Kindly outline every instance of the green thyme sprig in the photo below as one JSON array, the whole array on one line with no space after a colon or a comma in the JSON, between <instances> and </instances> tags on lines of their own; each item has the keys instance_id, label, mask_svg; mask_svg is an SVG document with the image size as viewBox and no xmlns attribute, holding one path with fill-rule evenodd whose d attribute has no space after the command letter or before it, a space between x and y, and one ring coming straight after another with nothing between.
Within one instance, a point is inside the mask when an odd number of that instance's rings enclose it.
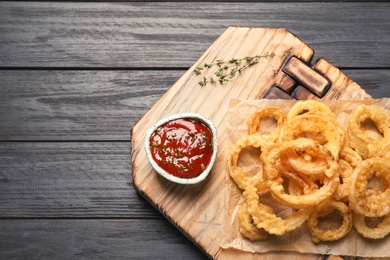
<instances>
[{"instance_id":1,"label":"green thyme sprig","mask_svg":"<svg viewBox=\"0 0 390 260\"><path fill-rule=\"evenodd\" d=\"M243 73L246 69L258 63L260 58L266 58L273 57L275 53L270 53L266 53L260 54L253 56L247 56L243 58L237 59L238 58L233 58L229 60L217 60L212 63L206 63L202 66L198 66L193 72L197 75L201 75L203 70L212 68L215 64L218 68L214 74L217 79L213 77L208 78L204 77L197 83L201 86L205 86L209 83L214 84L218 82L222 84L232 79L239 74Z\"/></svg>"}]
</instances>

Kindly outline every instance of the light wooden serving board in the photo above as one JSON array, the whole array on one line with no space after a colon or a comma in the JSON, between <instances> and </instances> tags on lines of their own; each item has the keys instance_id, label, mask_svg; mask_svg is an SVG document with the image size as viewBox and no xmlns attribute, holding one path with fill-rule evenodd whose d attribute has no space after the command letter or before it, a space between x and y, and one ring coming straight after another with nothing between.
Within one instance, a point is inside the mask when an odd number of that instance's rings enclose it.
<instances>
[{"instance_id":1,"label":"light wooden serving board","mask_svg":"<svg viewBox=\"0 0 390 260\"><path fill-rule=\"evenodd\" d=\"M225 123L230 99L249 99L270 98L293 99L342 99L359 100L372 98L363 89L325 59L320 59L312 65L305 65L310 63L315 52L287 29L279 28L229 27L209 48L199 59L164 95L140 120L134 127L131 134L133 174L134 184L138 191L169 220L212 259L263 259L273 256L288 259L294 258L317 259L324 256L276 252L254 254L233 249L222 249L220 245L221 237L221 224L225 215L224 202L224 185L227 172L225 162L226 151L231 148L226 146ZM183 186L165 181L153 170L146 157L143 144L146 131L157 121L167 116L183 112L195 112L205 115L213 121L218 128L219 147L217 160L209 177L200 186ZM239 58L269 52L274 54L274 58L260 59L258 63L244 71L242 74L223 84L208 84L202 87L198 83L205 76L210 78L216 69L204 70L200 76L193 72L199 66L221 59Z\"/></svg>"}]
</instances>

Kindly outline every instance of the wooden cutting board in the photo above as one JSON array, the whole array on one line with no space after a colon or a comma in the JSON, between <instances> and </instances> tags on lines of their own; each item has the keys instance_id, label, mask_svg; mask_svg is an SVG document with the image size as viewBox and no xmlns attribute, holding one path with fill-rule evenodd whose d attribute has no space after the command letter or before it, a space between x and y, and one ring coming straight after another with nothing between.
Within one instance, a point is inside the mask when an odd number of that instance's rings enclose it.
<instances>
[{"instance_id":1,"label":"wooden cutting board","mask_svg":"<svg viewBox=\"0 0 390 260\"><path fill-rule=\"evenodd\" d=\"M199 59L164 95L140 120L134 127L131 134L133 174L134 184L138 191L170 221L200 248L208 256L213 259L263 259L273 256L288 259L292 258L317 259L323 256L315 255L271 252L273 253L256 254L230 249L222 249L220 245L221 237L221 224L225 215L224 208L224 186L226 175L225 155L229 148L224 141L225 123L230 99L259 99L263 98L274 99L341 99L360 100L372 98L364 90L341 71L326 60L321 58L311 66L309 65L314 54L314 50L284 28L229 27L208 49ZM208 179L199 186L184 186L168 182L157 175L148 162L143 146L146 131L157 121L169 115L184 112L197 112L213 120L218 129L219 149L216 163ZM227 60L260 54L273 53L273 57L259 59L258 63L246 69L243 73L224 83L207 84L203 87L198 84L204 78L212 78L216 69L204 68L199 76L193 71L200 66L222 59Z\"/></svg>"}]
</instances>

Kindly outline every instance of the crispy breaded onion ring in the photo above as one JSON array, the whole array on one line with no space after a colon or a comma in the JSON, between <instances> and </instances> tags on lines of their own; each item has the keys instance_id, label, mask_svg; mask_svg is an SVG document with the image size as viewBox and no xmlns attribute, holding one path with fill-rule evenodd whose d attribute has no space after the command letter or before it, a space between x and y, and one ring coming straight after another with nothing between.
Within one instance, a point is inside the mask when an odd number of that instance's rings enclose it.
<instances>
[{"instance_id":1,"label":"crispy breaded onion ring","mask_svg":"<svg viewBox=\"0 0 390 260\"><path fill-rule=\"evenodd\" d=\"M309 217L307 222L312 236L312 242L318 243L321 241L333 241L338 240L344 237L348 234L351 229L353 225L352 218L352 213L349 207L345 203L333 200L328 200L316 206L315 207L313 213ZM319 227L319 218L327 215L333 212L334 210L338 210L343 219L342 224L336 229L325 230Z\"/></svg>"},{"instance_id":2,"label":"crispy breaded onion ring","mask_svg":"<svg viewBox=\"0 0 390 260\"><path fill-rule=\"evenodd\" d=\"M382 149L381 153L381 157L386 158L384 159L390 160L390 144L386 146Z\"/></svg>"},{"instance_id":3,"label":"crispy breaded onion ring","mask_svg":"<svg viewBox=\"0 0 390 260\"><path fill-rule=\"evenodd\" d=\"M308 150L303 153L299 154L294 150L292 149L285 152L283 160L294 170L307 175L314 175L319 174L323 172L328 168L327 161L320 157L318 155L315 150Z\"/></svg>"},{"instance_id":4,"label":"crispy breaded onion ring","mask_svg":"<svg viewBox=\"0 0 390 260\"><path fill-rule=\"evenodd\" d=\"M287 184L287 188L288 194L292 195L303 194L307 194L313 192L314 189L318 188L318 186L313 184L310 180L303 178L299 175L294 172L288 170L288 169L284 169L280 172L281 176L286 178ZM300 189L294 191L294 190L290 193L289 185L291 181L292 182L296 184L294 185L299 185ZM290 188L294 188L293 186Z\"/></svg>"},{"instance_id":5,"label":"crispy breaded onion ring","mask_svg":"<svg viewBox=\"0 0 390 260\"><path fill-rule=\"evenodd\" d=\"M322 114L326 115L331 118L335 119L336 117L335 115L327 105L318 101L314 100L308 100L304 101L298 101L290 110L287 115L287 120L289 120L296 116L307 113L318 114Z\"/></svg>"},{"instance_id":6,"label":"crispy breaded onion ring","mask_svg":"<svg viewBox=\"0 0 390 260\"><path fill-rule=\"evenodd\" d=\"M366 217L357 213L353 212L353 225L357 232L363 236L363 237L371 239L379 239L383 238L389 234L390 232L390 214L388 214L384 216L382 221L375 227L368 227L366 221Z\"/></svg>"},{"instance_id":7,"label":"crispy breaded onion ring","mask_svg":"<svg viewBox=\"0 0 390 260\"><path fill-rule=\"evenodd\" d=\"M263 176L273 196L286 205L293 208L301 208L318 204L332 196L340 182L339 177L339 165L332 157L327 149L313 140L305 138L301 138L290 141L276 143L269 146L263 151L260 157L263 165ZM324 157L327 161L328 167L321 176L323 178L317 180L322 182L322 186L316 190L308 194L298 195L286 194L283 184L283 179L278 166L277 168L278 161L281 157L282 153L289 149L293 149L299 152L303 152L308 149L315 150L319 156Z\"/></svg>"},{"instance_id":8,"label":"crispy breaded onion ring","mask_svg":"<svg viewBox=\"0 0 390 260\"><path fill-rule=\"evenodd\" d=\"M390 144L390 116L386 112L379 108L374 106L366 105L360 105L355 108L351 113L348 123L348 127L347 132L350 142L351 147L357 151L364 159L379 156L383 148ZM367 119L371 119L374 123L376 127L383 136L382 138L378 139L366 134L365 130L361 126Z\"/></svg>"},{"instance_id":9,"label":"crispy breaded onion ring","mask_svg":"<svg viewBox=\"0 0 390 260\"><path fill-rule=\"evenodd\" d=\"M327 118L323 116L316 114L304 114L296 116L290 120L287 121L282 128L281 132L280 141L288 141L304 137L310 138L318 141L328 149L332 154L335 159L338 160L340 151L344 140L344 136L340 130L339 132L339 126Z\"/></svg>"},{"instance_id":10,"label":"crispy breaded onion ring","mask_svg":"<svg viewBox=\"0 0 390 260\"><path fill-rule=\"evenodd\" d=\"M366 159L355 169L351 177L350 182L349 190L350 206L355 212L368 217L380 217L390 213L390 162L384 158L376 157L374 158ZM375 175L382 182L384 191L380 188L368 188L368 181Z\"/></svg>"},{"instance_id":11,"label":"crispy breaded onion ring","mask_svg":"<svg viewBox=\"0 0 390 260\"><path fill-rule=\"evenodd\" d=\"M269 235L269 233L265 231L265 230L261 228L257 228L257 226L253 221L252 216L249 214L248 207L247 203L244 203L241 207L241 208L238 214L239 228L242 235L252 241L259 241L267 239Z\"/></svg>"},{"instance_id":12,"label":"crispy breaded onion ring","mask_svg":"<svg viewBox=\"0 0 390 260\"><path fill-rule=\"evenodd\" d=\"M238 166L238 160L242 149L248 146L251 146L255 148L262 148L268 146L269 143L270 142L263 137L259 135L249 135L239 139L231 149L227 159L228 171L231 177L235 182L240 189L245 190L248 185L253 177L249 177L243 172L242 168ZM258 173L261 174L261 166Z\"/></svg>"},{"instance_id":13,"label":"crispy breaded onion ring","mask_svg":"<svg viewBox=\"0 0 390 260\"><path fill-rule=\"evenodd\" d=\"M340 167L340 184L337 189L333 197L334 199L339 200L345 202L349 202L349 194L350 180L353 173L354 169L360 165L362 161L363 161L361 157L356 151L349 147L344 146L340 153L340 158L338 162Z\"/></svg>"},{"instance_id":14,"label":"crispy breaded onion ring","mask_svg":"<svg viewBox=\"0 0 390 260\"><path fill-rule=\"evenodd\" d=\"M340 169L340 183L337 188L333 196L333 198L339 201L348 202L349 200L349 191L350 181L353 171L353 167L346 161L342 159L340 159L338 163L339 163Z\"/></svg>"},{"instance_id":15,"label":"crispy breaded onion ring","mask_svg":"<svg viewBox=\"0 0 390 260\"><path fill-rule=\"evenodd\" d=\"M299 227L306 221L313 209L312 207L308 207L301 209L284 219L277 217L273 211L273 209L271 213L268 212L269 208L268 206L260 202L260 198L257 193L257 189L253 186L249 185L244 194L246 198L248 206L248 210L252 217L253 221L257 224L257 228L262 228L271 234L282 235Z\"/></svg>"},{"instance_id":16,"label":"crispy breaded onion ring","mask_svg":"<svg viewBox=\"0 0 390 260\"><path fill-rule=\"evenodd\" d=\"M259 109L253 114L248 118L247 122L249 134L259 134L273 142L274 142L278 139L280 130L282 126L286 119L286 117L285 112L281 109L277 107L267 107L265 108ZM268 134L260 134L259 130L260 126L260 121L262 118L269 117L267 116L272 116L277 122L277 126Z\"/></svg>"},{"instance_id":17,"label":"crispy breaded onion ring","mask_svg":"<svg viewBox=\"0 0 390 260\"><path fill-rule=\"evenodd\" d=\"M362 162L362 158L356 151L349 147L344 146L341 151L340 154L340 159L342 159L349 163L353 168L354 169Z\"/></svg>"}]
</instances>

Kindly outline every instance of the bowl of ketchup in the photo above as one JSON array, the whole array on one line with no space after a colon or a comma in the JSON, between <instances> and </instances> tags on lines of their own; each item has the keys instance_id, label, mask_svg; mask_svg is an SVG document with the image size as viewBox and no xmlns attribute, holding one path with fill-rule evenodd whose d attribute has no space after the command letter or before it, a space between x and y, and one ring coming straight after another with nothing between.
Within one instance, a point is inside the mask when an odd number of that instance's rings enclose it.
<instances>
[{"instance_id":1,"label":"bowl of ketchup","mask_svg":"<svg viewBox=\"0 0 390 260\"><path fill-rule=\"evenodd\" d=\"M167 179L175 183L182 184L196 184L204 180L210 172L214 164L216 158L218 146L217 137L217 131L212 121L202 115L195 113L182 113L172 115L159 121L150 128L145 137L145 150L149 161L158 174Z\"/></svg>"}]
</instances>

